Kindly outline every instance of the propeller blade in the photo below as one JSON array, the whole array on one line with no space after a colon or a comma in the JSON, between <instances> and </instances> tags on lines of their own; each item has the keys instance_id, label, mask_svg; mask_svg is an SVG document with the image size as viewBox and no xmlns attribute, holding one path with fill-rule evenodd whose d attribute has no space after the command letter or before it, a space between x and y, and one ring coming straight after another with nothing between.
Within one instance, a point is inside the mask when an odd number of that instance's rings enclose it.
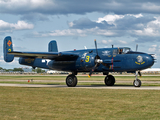
<instances>
[{"instance_id":1,"label":"propeller blade","mask_svg":"<svg viewBox=\"0 0 160 120\"><path fill-rule=\"evenodd\" d=\"M91 77L92 74L95 70L98 65L98 64L102 64L103 62L103 60L96 58L95 62L96 64L95 65L91 70L88 76L89 77ZM97 43L95 38L94 42L95 40L95 45L97 56L98 56Z\"/></svg>"},{"instance_id":2,"label":"propeller blade","mask_svg":"<svg viewBox=\"0 0 160 120\"><path fill-rule=\"evenodd\" d=\"M97 62L95 65L91 70L88 76L90 78L92 74L95 70L98 64Z\"/></svg>"},{"instance_id":3,"label":"propeller blade","mask_svg":"<svg viewBox=\"0 0 160 120\"><path fill-rule=\"evenodd\" d=\"M136 44L136 52L138 49L138 44Z\"/></svg>"},{"instance_id":4,"label":"propeller blade","mask_svg":"<svg viewBox=\"0 0 160 120\"><path fill-rule=\"evenodd\" d=\"M97 44L96 39L94 40L95 42L96 52L98 56Z\"/></svg>"}]
</instances>

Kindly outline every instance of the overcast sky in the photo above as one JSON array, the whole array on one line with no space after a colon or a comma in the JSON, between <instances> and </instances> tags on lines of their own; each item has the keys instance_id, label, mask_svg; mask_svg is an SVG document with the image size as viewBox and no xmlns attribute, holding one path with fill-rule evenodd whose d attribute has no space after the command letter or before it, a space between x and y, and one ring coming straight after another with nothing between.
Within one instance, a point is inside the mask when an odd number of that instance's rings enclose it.
<instances>
[{"instance_id":1,"label":"overcast sky","mask_svg":"<svg viewBox=\"0 0 160 120\"><path fill-rule=\"evenodd\" d=\"M97 39L98 48L111 47L112 43L116 47L129 47L133 50L137 49L136 48L136 44L138 44L138 51L144 52L146 53L155 54L157 62L153 67L160 68L160 1L158 0L102 0L22 0L0 0L0 48L0 67L6 68L23 67L18 64L18 60L16 59L11 63L5 63L3 59L3 39L7 36L11 36L14 46L14 51L31 51L48 52L48 45L49 41L53 40L57 41L59 51L71 50L76 49L84 49L84 45L88 48L94 48L94 39Z\"/></svg>"}]
</instances>

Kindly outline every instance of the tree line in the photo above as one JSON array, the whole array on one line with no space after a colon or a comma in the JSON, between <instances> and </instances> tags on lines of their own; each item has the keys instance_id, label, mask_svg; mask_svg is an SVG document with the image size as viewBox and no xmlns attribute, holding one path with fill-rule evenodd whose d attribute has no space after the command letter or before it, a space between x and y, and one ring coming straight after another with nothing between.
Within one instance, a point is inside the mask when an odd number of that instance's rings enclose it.
<instances>
[{"instance_id":1,"label":"tree line","mask_svg":"<svg viewBox=\"0 0 160 120\"><path fill-rule=\"evenodd\" d=\"M1 67L0 66L0 71L3 72L23 72L25 71L21 68L20 68L6 69ZM40 68L35 68L37 69L32 69L32 72L43 73L46 71L44 70L43 70Z\"/></svg>"}]
</instances>

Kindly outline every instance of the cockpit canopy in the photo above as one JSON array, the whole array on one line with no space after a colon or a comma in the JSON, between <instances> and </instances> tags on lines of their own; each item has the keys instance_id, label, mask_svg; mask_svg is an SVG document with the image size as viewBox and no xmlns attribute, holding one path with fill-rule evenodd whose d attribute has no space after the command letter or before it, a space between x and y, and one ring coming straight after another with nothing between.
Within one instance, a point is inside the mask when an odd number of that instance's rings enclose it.
<instances>
[{"instance_id":1,"label":"cockpit canopy","mask_svg":"<svg viewBox=\"0 0 160 120\"><path fill-rule=\"evenodd\" d=\"M126 54L131 51L131 48L125 47L121 48L118 48L113 50L113 54L115 55L118 54Z\"/></svg>"},{"instance_id":2,"label":"cockpit canopy","mask_svg":"<svg viewBox=\"0 0 160 120\"><path fill-rule=\"evenodd\" d=\"M122 54L125 54L129 52L130 50L131 52L131 49L126 47L124 47L123 50ZM120 49L121 49L121 48L120 47Z\"/></svg>"}]
</instances>

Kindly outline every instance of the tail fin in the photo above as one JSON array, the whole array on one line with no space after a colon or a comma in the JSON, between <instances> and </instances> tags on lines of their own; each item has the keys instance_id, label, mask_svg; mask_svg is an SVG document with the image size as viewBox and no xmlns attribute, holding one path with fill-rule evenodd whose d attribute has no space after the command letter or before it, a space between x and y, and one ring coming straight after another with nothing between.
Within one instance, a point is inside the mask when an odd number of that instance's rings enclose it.
<instances>
[{"instance_id":1,"label":"tail fin","mask_svg":"<svg viewBox=\"0 0 160 120\"><path fill-rule=\"evenodd\" d=\"M51 40L48 46L48 52L58 52L57 42L54 40L52 42Z\"/></svg>"},{"instance_id":2,"label":"tail fin","mask_svg":"<svg viewBox=\"0 0 160 120\"><path fill-rule=\"evenodd\" d=\"M13 45L12 40L10 36L8 36L4 39L3 50L4 56L4 60L7 62L12 62L14 59L14 55L10 55L6 53L13 51L13 48L12 43Z\"/></svg>"}]
</instances>

